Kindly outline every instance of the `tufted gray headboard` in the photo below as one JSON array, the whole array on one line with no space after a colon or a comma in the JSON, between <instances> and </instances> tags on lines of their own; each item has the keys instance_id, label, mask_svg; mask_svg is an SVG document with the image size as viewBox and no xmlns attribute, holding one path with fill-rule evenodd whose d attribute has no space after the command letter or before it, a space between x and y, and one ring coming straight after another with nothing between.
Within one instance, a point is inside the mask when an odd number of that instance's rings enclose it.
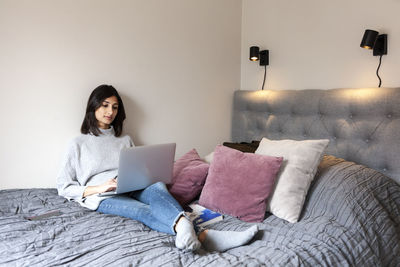
<instances>
[{"instance_id":1,"label":"tufted gray headboard","mask_svg":"<svg viewBox=\"0 0 400 267\"><path fill-rule=\"evenodd\" d=\"M234 95L234 105L232 127L232 142L248 142L266 137L270 139L291 139L298 140L326 138L330 140L326 153L370 167L383 173L400 183L400 88L367 88L363 89L302 90L294 90L236 91Z\"/></svg>"}]
</instances>

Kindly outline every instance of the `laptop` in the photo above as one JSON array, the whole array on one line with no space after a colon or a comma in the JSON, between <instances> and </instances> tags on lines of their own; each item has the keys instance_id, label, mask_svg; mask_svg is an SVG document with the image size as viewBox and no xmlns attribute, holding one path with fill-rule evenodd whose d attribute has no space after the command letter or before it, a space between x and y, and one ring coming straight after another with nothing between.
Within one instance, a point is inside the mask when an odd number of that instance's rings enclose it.
<instances>
[{"instance_id":1,"label":"laptop","mask_svg":"<svg viewBox=\"0 0 400 267\"><path fill-rule=\"evenodd\" d=\"M99 196L105 196L125 193L143 189L157 182L163 182L167 184L171 182L173 174L173 167L175 155L176 143L169 143L167 144L160 144L134 147L122 149L120 153L116 190L97 194Z\"/></svg>"}]
</instances>

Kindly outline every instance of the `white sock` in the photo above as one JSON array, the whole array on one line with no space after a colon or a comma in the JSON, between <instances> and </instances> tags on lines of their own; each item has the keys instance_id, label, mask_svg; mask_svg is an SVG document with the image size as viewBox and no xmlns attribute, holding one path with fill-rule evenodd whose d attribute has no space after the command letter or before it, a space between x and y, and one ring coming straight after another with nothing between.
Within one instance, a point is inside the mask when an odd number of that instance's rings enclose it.
<instances>
[{"instance_id":1,"label":"white sock","mask_svg":"<svg viewBox=\"0 0 400 267\"><path fill-rule=\"evenodd\" d=\"M244 231L240 232L232 231L221 231L213 230L209 229L206 234L206 236L202 244L205 249L209 251L217 251L222 252L232 248L244 245L248 243L254 236L258 231L258 225L253 225L253 226Z\"/></svg>"},{"instance_id":2,"label":"white sock","mask_svg":"<svg viewBox=\"0 0 400 267\"><path fill-rule=\"evenodd\" d=\"M176 238L175 243L176 247L180 249L194 251L200 248L201 244L196 235L192 222L185 217L182 217L176 225L175 227L176 231Z\"/></svg>"}]
</instances>

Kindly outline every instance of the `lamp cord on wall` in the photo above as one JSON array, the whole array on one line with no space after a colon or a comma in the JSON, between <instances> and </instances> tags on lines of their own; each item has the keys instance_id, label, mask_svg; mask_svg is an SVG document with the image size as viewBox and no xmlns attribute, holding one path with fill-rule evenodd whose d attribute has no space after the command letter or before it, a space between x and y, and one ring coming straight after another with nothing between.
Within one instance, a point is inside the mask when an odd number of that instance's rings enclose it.
<instances>
[{"instance_id":1,"label":"lamp cord on wall","mask_svg":"<svg viewBox=\"0 0 400 267\"><path fill-rule=\"evenodd\" d=\"M265 66L264 77L264 78L262 86L262 90L264 90L264 86L266 77L266 67L267 67L265 64L264 68Z\"/></svg>"},{"instance_id":2,"label":"lamp cord on wall","mask_svg":"<svg viewBox=\"0 0 400 267\"><path fill-rule=\"evenodd\" d=\"M381 79L379 75L379 70L381 65L382 55L380 55L379 62L379 64L376 71L376 74L379 80L379 86L377 87L381 87L381 83L382 83Z\"/></svg>"}]
</instances>

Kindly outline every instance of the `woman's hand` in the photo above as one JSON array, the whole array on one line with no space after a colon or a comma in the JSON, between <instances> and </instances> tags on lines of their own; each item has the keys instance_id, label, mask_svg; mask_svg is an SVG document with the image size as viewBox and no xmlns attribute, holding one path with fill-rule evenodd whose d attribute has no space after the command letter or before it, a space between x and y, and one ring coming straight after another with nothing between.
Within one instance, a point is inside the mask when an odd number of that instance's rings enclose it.
<instances>
[{"instance_id":1,"label":"woman's hand","mask_svg":"<svg viewBox=\"0 0 400 267\"><path fill-rule=\"evenodd\" d=\"M115 190L117 185L117 178L111 178L104 183L97 186L87 186L84 192L83 197L86 197L95 194L111 191Z\"/></svg>"}]
</instances>

